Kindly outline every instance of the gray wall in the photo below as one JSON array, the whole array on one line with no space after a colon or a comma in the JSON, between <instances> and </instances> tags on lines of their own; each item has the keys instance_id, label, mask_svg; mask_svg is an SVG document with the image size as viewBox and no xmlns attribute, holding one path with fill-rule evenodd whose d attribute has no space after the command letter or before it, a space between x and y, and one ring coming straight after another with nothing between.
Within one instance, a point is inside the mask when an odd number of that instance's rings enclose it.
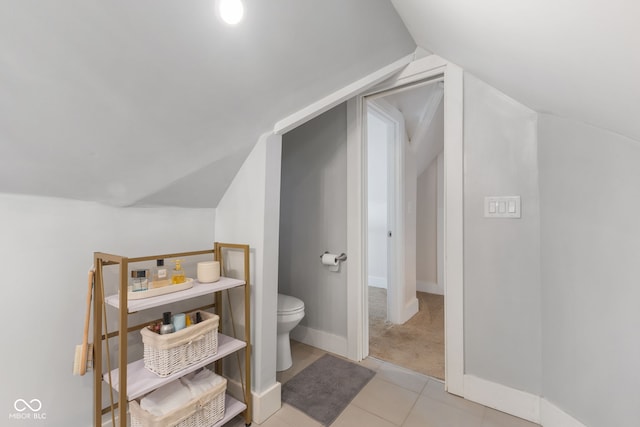
<instances>
[{"instance_id":1,"label":"gray wall","mask_svg":"<svg viewBox=\"0 0 640 427\"><path fill-rule=\"evenodd\" d=\"M589 427L636 426L640 423L640 341L639 337L640 323L640 220L640 143L603 130L553 116L541 115L539 121L539 147L542 233L541 237L542 261L543 396Z\"/></svg>"},{"instance_id":2,"label":"gray wall","mask_svg":"<svg viewBox=\"0 0 640 427\"><path fill-rule=\"evenodd\" d=\"M437 284L437 214L438 206L437 201L438 179L437 156L422 174L418 176L417 185L416 228L416 279L421 282Z\"/></svg>"},{"instance_id":3,"label":"gray wall","mask_svg":"<svg viewBox=\"0 0 640 427\"><path fill-rule=\"evenodd\" d=\"M348 262L343 264L339 272L330 272L320 261L320 255L326 250L337 253L346 252L346 214L347 198L346 182L347 170L346 152L347 134L346 104L342 104L283 136L280 215L279 292L298 297L305 302L305 317L300 324L312 329L343 337L347 335L347 290L346 286Z\"/></svg>"},{"instance_id":4,"label":"gray wall","mask_svg":"<svg viewBox=\"0 0 640 427\"><path fill-rule=\"evenodd\" d=\"M539 206L536 123L536 113L507 97L469 74L465 74L464 113L464 156L465 168L464 191L464 215L465 373L535 394L541 392L541 364ZM522 199L522 219L483 219L483 197L493 195L520 195Z\"/></svg>"}]
</instances>

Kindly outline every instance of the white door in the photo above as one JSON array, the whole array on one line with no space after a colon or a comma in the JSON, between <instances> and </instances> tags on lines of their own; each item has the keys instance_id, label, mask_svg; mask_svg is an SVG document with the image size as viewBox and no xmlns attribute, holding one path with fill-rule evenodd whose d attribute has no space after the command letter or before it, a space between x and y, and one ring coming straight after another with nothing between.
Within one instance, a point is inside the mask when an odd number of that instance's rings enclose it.
<instances>
[{"instance_id":1,"label":"white door","mask_svg":"<svg viewBox=\"0 0 640 427\"><path fill-rule=\"evenodd\" d=\"M400 267L404 261L404 231L403 220L404 188L403 175L405 130L404 129L404 119L400 112L381 100L366 102L367 116L375 123L367 124L368 131L375 128L380 135L367 135L368 143L375 143L374 138L379 140L381 136L385 148L375 153L367 153L367 165L380 164L379 156L380 151L387 150L382 154L386 161L386 168L380 171L380 175L386 176L386 191L376 192L377 188L368 188L367 193L370 197L378 194L378 199L373 200L374 204L368 203L370 210L373 205L379 204L378 208L368 213L368 222L386 225L379 236L370 235L367 247L369 253L367 269L370 277L372 272L382 270L378 264L374 264L374 254L378 254L379 262L384 262L386 269L387 305L387 320L393 323L403 323L404 289L405 278L404 269ZM379 176L369 186L382 184L385 180ZM384 204L375 203L385 198ZM384 252L384 258L379 254Z\"/></svg>"}]
</instances>

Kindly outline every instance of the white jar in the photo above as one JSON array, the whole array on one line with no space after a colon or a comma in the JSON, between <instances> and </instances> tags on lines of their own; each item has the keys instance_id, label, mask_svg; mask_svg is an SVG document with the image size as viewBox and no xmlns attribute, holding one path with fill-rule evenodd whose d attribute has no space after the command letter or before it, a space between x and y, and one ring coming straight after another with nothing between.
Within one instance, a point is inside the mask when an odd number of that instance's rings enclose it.
<instances>
[{"instance_id":1,"label":"white jar","mask_svg":"<svg viewBox=\"0 0 640 427\"><path fill-rule=\"evenodd\" d=\"M217 261L209 261L205 262L199 262L197 265L197 280L202 283L209 283L218 281L220 278L220 263Z\"/></svg>"}]
</instances>

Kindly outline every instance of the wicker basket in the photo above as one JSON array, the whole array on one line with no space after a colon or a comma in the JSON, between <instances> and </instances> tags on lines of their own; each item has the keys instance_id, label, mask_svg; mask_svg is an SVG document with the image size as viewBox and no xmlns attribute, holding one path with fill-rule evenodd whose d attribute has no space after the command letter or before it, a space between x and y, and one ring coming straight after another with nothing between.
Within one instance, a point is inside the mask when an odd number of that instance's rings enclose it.
<instances>
[{"instance_id":1,"label":"wicker basket","mask_svg":"<svg viewBox=\"0 0 640 427\"><path fill-rule=\"evenodd\" d=\"M143 327L141 331L142 338L144 345L144 364L147 369L162 377L168 376L217 353L218 345L218 332L219 316L204 311L200 311L203 320L199 323L170 334L160 335Z\"/></svg>"},{"instance_id":2,"label":"wicker basket","mask_svg":"<svg viewBox=\"0 0 640 427\"><path fill-rule=\"evenodd\" d=\"M131 416L131 427L210 427L223 418L225 410L225 401L226 379L221 383L198 397L192 400L183 407L162 416L155 416L141 408L138 402L134 400L129 403L129 407Z\"/></svg>"}]
</instances>

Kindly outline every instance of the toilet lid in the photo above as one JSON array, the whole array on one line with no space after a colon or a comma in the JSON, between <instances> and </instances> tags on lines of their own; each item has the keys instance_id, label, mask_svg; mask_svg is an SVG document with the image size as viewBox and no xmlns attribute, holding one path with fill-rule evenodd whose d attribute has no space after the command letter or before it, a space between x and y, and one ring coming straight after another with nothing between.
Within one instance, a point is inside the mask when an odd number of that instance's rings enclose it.
<instances>
[{"instance_id":1,"label":"toilet lid","mask_svg":"<svg viewBox=\"0 0 640 427\"><path fill-rule=\"evenodd\" d=\"M304 303L300 299L290 296L282 294L278 294L277 309L278 313L287 313L300 311L304 309Z\"/></svg>"}]
</instances>

